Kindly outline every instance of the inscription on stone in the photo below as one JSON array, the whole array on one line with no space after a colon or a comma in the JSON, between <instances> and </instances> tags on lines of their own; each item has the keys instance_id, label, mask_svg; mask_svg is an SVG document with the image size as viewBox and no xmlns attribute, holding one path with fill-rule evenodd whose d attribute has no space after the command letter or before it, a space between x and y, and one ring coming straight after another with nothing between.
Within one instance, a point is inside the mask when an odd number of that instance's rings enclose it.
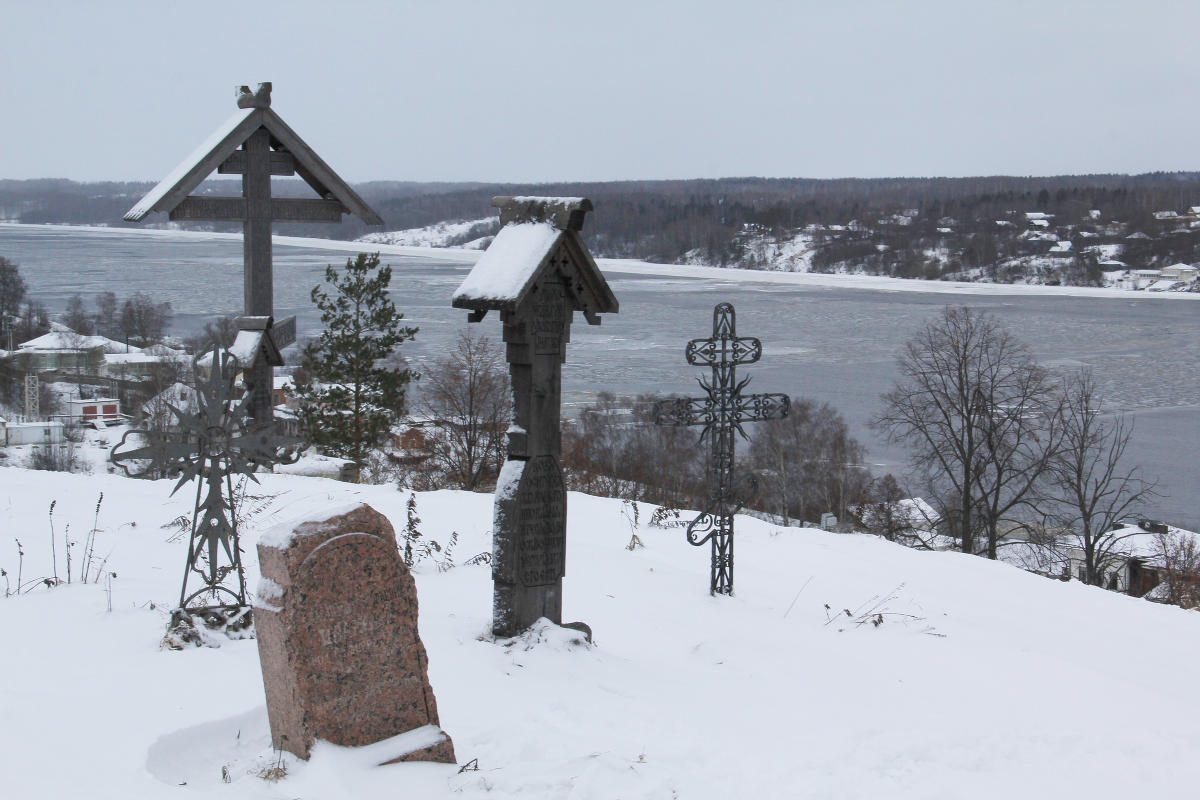
<instances>
[{"instance_id":1,"label":"inscription on stone","mask_svg":"<svg viewBox=\"0 0 1200 800\"><path fill-rule=\"evenodd\" d=\"M521 575L522 583L529 586L550 584L565 576L565 535L566 493L559 466L553 456L545 455L532 458L526 466L517 493L519 516Z\"/></svg>"},{"instance_id":2,"label":"inscription on stone","mask_svg":"<svg viewBox=\"0 0 1200 800\"><path fill-rule=\"evenodd\" d=\"M437 704L427 678L427 655L417 633L417 601L415 585L397 550L393 529L387 519L365 504L330 518L270 531L258 546L263 577L255 613L273 745L306 759L316 738L345 746L364 746L422 728L431 732L419 749L393 753L390 760L454 761L452 742L438 727Z\"/></svg>"}]
</instances>

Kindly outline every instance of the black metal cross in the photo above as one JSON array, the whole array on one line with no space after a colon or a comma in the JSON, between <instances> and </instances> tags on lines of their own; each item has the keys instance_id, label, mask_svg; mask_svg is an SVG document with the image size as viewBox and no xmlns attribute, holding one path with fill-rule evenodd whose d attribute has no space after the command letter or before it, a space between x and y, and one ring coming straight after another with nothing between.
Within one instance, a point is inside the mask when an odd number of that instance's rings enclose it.
<instances>
[{"instance_id":1,"label":"black metal cross","mask_svg":"<svg viewBox=\"0 0 1200 800\"><path fill-rule=\"evenodd\" d=\"M236 630L250 623L233 496L232 477L240 473L257 482L253 470L295 460L299 440L274 434L273 429L249 425L250 392L235 395L234 380L239 371L238 359L225 350L215 350L192 361L197 379L198 410L191 414L169 405L179 427L176 431L129 430L109 456L130 477L158 476L164 469L180 474L172 495L190 480L199 478L191 524L191 535L179 606L174 616L197 616L209 627ZM123 450L131 434L145 440L145 445ZM199 577L200 587L189 593L189 578ZM225 585L231 576L235 586ZM207 369L207 379L199 377Z\"/></svg>"},{"instance_id":2,"label":"black metal cross","mask_svg":"<svg viewBox=\"0 0 1200 800\"><path fill-rule=\"evenodd\" d=\"M714 309L712 338L689 341L686 350L688 364L712 367L711 380L698 379L707 396L700 398L679 398L660 401L655 408L655 424L675 426L703 425L701 440L708 435L710 442L708 473L710 488L710 506L688 525L687 536L689 543L698 546L712 541L710 594L733 594L733 518L744 502L745 492L738 492L734 482L735 432L746 438L742 423L786 417L791 405L786 394L743 395L742 390L749 382L749 378L736 381L736 365L754 363L762 356L762 345L758 338L737 336L735 311L730 303L720 303ZM754 484L752 476L746 476L744 483Z\"/></svg>"}]
</instances>

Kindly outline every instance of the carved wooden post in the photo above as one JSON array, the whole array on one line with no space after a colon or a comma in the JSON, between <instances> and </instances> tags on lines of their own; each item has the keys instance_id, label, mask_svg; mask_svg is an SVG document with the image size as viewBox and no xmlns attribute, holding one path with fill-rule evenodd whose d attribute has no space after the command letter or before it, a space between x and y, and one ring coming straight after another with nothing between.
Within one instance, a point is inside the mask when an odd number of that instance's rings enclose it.
<instances>
[{"instance_id":1,"label":"carved wooden post","mask_svg":"<svg viewBox=\"0 0 1200 800\"><path fill-rule=\"evenodd\" d=\"M562 624L562 579L565 574L566 536L566 496L561 467L561 374L574 310L582 311L589 324L600 324L599 313L617 313L618 303L579 235L585 215L593 206L586 198L497 197L492 204L501 209L502 230L453 297L452 306L471 310L470 321L480 322L489 310L499 310L512 382L513 410L505 462L497 485L493 537L493 632L498 636L514 636L541 617Z\"/></svg>"}]
</instances>

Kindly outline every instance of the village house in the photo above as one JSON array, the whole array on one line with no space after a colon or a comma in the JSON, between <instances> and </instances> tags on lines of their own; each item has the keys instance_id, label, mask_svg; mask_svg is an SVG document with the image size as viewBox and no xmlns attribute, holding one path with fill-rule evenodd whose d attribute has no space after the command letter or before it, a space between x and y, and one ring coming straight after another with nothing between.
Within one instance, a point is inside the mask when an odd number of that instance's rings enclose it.
<instances>
[{"instance_id":1,"label":"village house","mask_svg":"<svg viewBox=\"0 0 1200 800\"><path fill-rule=\"evenodd\" d=\"M1183 263L1176 263L1162 269L1160 273L1162 278L1178 281L1189 281L1195 279L1200 272L1197 268L1191 265Z\"/></svg>"},{"instance_id":2,"label":"village house","mask_svg":"<svg viewBox=\"0 0 1200 800\"><path fill-rule=\"evenodd\" d=\"M0 416L0 445L9 446L59 444L65 441L64 425L61 421L42 420L26 421L21 417L16 417L10 420Z\"/></svg>"},{"instance_id":3,"label":"village house","mask_svg":"<svg viewBox=\"0 0 1200 800\"><path fill-rule=\"evenodd\" d=\"M106 424L113 424L121 422L120 403L119 398L109 397L88 399L78 398L71 398L67 401L69 421L76 424L89 424L97 421Z\"/></svg>"}]
</instances>

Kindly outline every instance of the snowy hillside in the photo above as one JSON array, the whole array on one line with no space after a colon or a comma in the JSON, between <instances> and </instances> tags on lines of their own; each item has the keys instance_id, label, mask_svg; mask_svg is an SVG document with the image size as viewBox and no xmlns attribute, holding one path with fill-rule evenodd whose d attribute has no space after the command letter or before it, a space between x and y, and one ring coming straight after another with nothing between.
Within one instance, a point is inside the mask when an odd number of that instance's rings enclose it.
<instances>
[{"instance_id":1,"label":"snowy hillside","mask_svg":"<svg viewBox=\"0 0 1200 800\"><path fill-rule=\"evenodd\" d=\"M499 228L498 220L493 217L463 221L443 221L425 227L366 234L355 241L370 244L428 247L463 247L469 249L485 249Z\"/></svg>"},{"instance_id":2,"label":"snowy hillside","mask_svg":"<svg viewBox=\"0 0 1200 800\"><path fill-rule=\"evenodd\" d=\"M371 768L362 753L320 745L309 764L287 759L288 777L271 784L254 774L272 763L255 642L231 640L218 649L159 650L167 612L177 597L185 546L169 522L191 509L188 488L168 500L171 483L0 469L0 565L16 584L16 537L24 548L23 580L51 573L49 504L53 501L59 576L65 576L63 534L82 542L94 526L96 499L103 492L95 550L112 573L110 614L104 585L77 583L82 546L71 548L75 583L0 600L0 746L4 796L18 798L367 798L371 797L702 798L1193 798L1200 784L1198 696L1191 688L1191 670L1200 658L1200 616L1079 584L1052 581L979 558L908 550L869 537L787 529L739 517L735 598L708 597L708 552L685 544L680 530L638 529L645 549L625 550L632 531L617 501L570 495L565 617L590 623L597 643L585 648L557 629L506 642L489 641L491 582L487 566L417 566L421 623L443 727L453 736L460 765L477 759L478 771L430 763ZM251 586L258 582L254 539L261 528L353 499L370 502L402 529L407 492L310 478L266 475L251 507L261 509L246 536ZM445 491L417 495L422 533L444 543L457 531L456 563L490 548L491 496Z\"/></svg>"}]
</instances>

